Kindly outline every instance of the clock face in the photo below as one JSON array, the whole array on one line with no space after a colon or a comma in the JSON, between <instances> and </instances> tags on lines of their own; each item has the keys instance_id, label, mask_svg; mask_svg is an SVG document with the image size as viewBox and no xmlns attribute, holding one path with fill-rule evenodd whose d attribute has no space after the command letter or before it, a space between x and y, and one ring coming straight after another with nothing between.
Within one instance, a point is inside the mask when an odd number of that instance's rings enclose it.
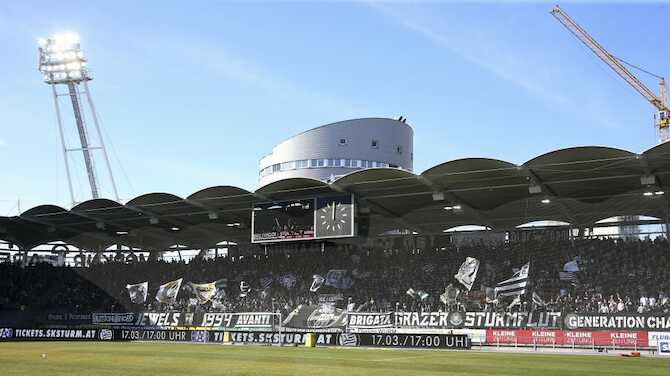
<instances>
[{"instance_id":1,"label":"clock face","mask_svg":"<svg viewBox=\"0 0 670 376\"><path fill-rule=\"evenodd\" d=\"M316 225L316 237L353 236L353 206L351 196L338 197L322 198L318 199L317 208L315 219Z\"/></svg>"}]
</instances>

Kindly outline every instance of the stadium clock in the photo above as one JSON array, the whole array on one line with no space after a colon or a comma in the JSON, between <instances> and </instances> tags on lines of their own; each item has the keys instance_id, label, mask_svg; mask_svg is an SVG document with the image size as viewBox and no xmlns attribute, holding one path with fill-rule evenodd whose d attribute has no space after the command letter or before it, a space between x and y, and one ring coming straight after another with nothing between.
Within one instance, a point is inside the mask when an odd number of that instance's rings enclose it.
<instances>
[{"instance_id":1,"label":"stadium clock","mask_svg":"<svg viewBox=\"0 0 670 376\"><path fill-rule=\"evenodd\" d=\"M315 222L316 238L329 237L342 237L353 236L353 201L351 196L338 196L334 197L325 197L317 199L317 209L315 213Z\"/></svg>"}]
</instances>

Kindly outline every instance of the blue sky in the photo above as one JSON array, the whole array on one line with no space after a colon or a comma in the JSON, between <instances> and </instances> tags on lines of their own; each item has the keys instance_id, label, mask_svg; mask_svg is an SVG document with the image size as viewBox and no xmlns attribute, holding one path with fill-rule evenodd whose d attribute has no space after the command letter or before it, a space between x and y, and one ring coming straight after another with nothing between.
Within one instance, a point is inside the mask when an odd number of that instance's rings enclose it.
<instances>
[{"instance_id":1,"label":"blue sky","mask_svg":"<svg viewBox=\"0 0 670 376\"><path fill-rule=\"evenodd\" d=\"M70 206L51 93L36 70L36 39L56 32L73 31L80 33L95 78L90 85L106 134L114 170L123 199L158 190L184 196L209 185L236 185L250 190L257 186L258 159L286 137L321 124L357 117L407 117L415 132L415 173L447 160L471 156L496 158L519 163L553 149L581 145L606 145L640 152L654 145L653 108L584 47L548 13L554 2L455 3L451 2L332 2L116 1L105 6L89 1L18 1L0 3L0 43L4 51L0 73L0 158L3 177L0 187L0 215L15 214L17 198L22 200L22 210L44 202ZM668 2L563 2L562 7L612 53L662 75L670 75L670 61L661 41L667 39ZM76 161L78 200L86 198L82 163ZM658 89L655 78L639 76L654 92ZM108 182L102 180L104 194L111 196ZM97 158L98 173L103 174L101 158Z\"/></svg>"}]
</instances>

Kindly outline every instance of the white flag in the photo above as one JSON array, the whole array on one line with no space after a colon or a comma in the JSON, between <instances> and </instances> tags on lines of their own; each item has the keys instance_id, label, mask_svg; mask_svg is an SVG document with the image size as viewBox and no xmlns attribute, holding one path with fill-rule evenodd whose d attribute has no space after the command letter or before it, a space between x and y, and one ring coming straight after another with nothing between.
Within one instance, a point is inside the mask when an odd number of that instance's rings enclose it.
<instances>
[{"instance_id":1,"label":"white flag","mask_svg":"<svg viewBox=\"0 0 670 376\"><path fill-rule=\"evenodd\" d=\"M148 282L144 282L140 283L131 285L129 284L126 285L131 302L138 304L142 304L146 301L148 290Z\"/></svg>"},{"instance_id":2,"label":"white flag","mask_svg":"<svg viewBox=\"0 0 670 376\"><path fill-rule=\"evenodd\" d=\"M524 295L526 292L526 288L528 281L529 269L530 263L526 263L521 269L514 273L513 277L498 283L496 286L495 291L496 296L513 296Z\"/></svg>"},{"instance_id":3,"label":"white flag","mask_svg":"<svg viewBox=\"0 0 670 376\"><path fill-rule=\"evenodd\" d=\"M321 287L325 281L325 279L321 276L316 274L314 275L313 276L313 282L310 288L310 291L313 292L317 292Z\"/></svg>"},{"instance_id":4,"label":"white flag","mask_svg":"<svg viewBox=\"0 0 670 376\"><path fill-rule=\"evenodd\" d=\"M155 298L158 301L162 303L173 304L175 303L183 278L181 278L176 280L168 282L160 286Z\"/></svg>"},{"instance_id":5,"label":"white flag","mask_svg":"<svg viewBox=\"0 0 670 376\"><path fill-rule=\"evenodd\" d=\"M190 285L191 289L197 300L199 304L204 304L210 301L217 293L216 282L207 283L201 284L196 284L191 282Z\"/></svg>"},{"instance_id":6,"label":"white flag","mask_svg":"<svg viewBox=\"0 0 670 376\"><path fill-rule=\"evenodd\" d=\"M479 267L479 261L475 258L470 257L466 257L466 259L460 267L458 273L453 277L457 280L470 291L476 278Z\"/></svg>"},{"instance_id":7,"label":"white flag","mask_svg":"<svg viewBox=\"0 0 670 376\"><path fill-rule=\"evenodd\" d=\"M426 292L422 290L414 290L413 288L409 288L405 293L415 299L422 300L422 301L428 298L429 294Z\"/></svg>"}]
</instances>

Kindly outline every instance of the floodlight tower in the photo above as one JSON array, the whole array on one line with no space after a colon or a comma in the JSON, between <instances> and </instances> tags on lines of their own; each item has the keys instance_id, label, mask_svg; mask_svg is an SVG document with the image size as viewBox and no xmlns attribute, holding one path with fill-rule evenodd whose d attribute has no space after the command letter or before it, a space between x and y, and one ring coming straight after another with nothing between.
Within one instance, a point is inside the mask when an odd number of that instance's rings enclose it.
<instances>
[{"instance_id":1,"label":"floodlight tower","mask_svg":"<svg viewBox=\"0 0 670 376\"><path fill-rule=\"evenodd\" d=\"M102 152L114 195L116 200L119 200L118 193L95 109L88 84L92 77L87 68L87 60L81 51L79 35L73 33L55 34L47 39L39 39L39 71L43 74L44 82L51 86L53 95L66 170L71 201L73 206L76 204L68 158L68 153L82 151L92 197L99 199L100 195L92 151L98 150ZM80 148L68 148L65 140L63 123L58 98L63 96L70 98L80 142ZM80 96L84 94L96 129L99 145L95 146L91 145L86 125L84 107ZM59 93L60 84L67 87L67 92Z\"/></svg>"}]
</instances>

